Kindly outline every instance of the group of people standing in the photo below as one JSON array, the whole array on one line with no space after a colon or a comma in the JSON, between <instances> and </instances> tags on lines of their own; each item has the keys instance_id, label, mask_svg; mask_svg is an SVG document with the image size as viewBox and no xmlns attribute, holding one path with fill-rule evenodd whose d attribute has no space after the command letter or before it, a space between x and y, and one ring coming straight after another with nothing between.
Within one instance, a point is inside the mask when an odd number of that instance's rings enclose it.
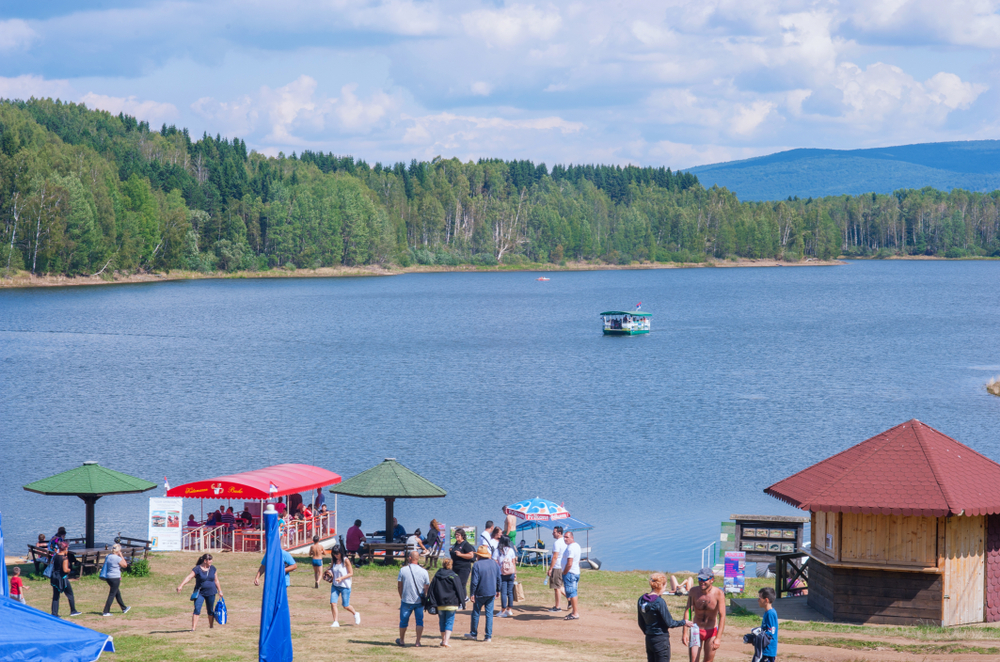
<instances>
[{"instance_id":1,"label":"group of people standing","mask_svg":"<svg viewBox=\"0 0 1000 662\"><path fill-rule=\"evenodd\" d=\"M65 595L70 611L69 616L74 617L81 615L76 606L75 596L70 579L74 558L66 538L66 529L60 526L56 533L46 542L43 535L39 534L39 546L44 543L50 555L47 563L36 565L36 571L48 577L52 588L51 615L59 617L61 597ZM117 602L123 614L129 611L130 607L125 604L120 590L122 571L128 567L120 544L115 543L106 557L100 571L100 578L108 584L109 592L103 609L102 616L108 617L113 603ZM24 586L19 577L20 573L19 568L14 570L18 582L12 582L12 587L16 584L18 592L11 591L11 596L24 604Z\"/></svg>"}]
</instances>

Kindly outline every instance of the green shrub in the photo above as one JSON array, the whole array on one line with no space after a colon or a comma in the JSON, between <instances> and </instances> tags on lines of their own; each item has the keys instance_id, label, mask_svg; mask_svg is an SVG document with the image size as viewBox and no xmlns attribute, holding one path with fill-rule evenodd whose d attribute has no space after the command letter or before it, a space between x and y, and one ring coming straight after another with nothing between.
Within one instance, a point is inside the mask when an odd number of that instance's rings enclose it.
<instances>
[{"instance_id":1,"label":"green shrub","mask_svg":"<svg viewBox=\"0 0 1000 662\"><path fill-rule=\"evenodd\" d=\"M126 569L127 574L134 577L145 577L150 575L151 573L149 562L147 559L139 559L132 562Z\"/></svg>"},{"instance_id":2,"label":"green shrub","mask_svg":"<svg viewBox=\"0 0 1000 662\"><path fill-rule=\"evenodd\" d=\"M966 251L962 249L957 247L953 247L948 250L945 254L945 258L959 258L966 257Z\"/></svg>"},{"instance_id":3,"label":"green shrub","mask_svg":"<svg viewBox=\"0 0 1000 662\"><path fill-rule=\"evenodd\" d=\"M497 259L491 254L485 253L478 253L473 256L472 261L475 264L481 266L497 266Z\"/></svg>"},{"instance_id":4,"label":"green shrub","mask_svg":"<svg viewBox=\"0 0 1000 662\"><path fill-rule=\"evenodd\" d=\"M424 249L419 249L412 252L416 263L423 265L434 265L436 256L431 251Z\"/></svg>"}]
</instances>

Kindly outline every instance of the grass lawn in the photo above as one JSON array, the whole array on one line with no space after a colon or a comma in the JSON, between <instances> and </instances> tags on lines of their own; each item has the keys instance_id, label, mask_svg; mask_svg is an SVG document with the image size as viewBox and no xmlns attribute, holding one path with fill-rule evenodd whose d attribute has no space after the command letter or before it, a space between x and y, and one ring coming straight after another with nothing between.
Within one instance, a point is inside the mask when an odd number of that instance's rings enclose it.
<instances>
[{"instance_id":1,"label":"grass lawn","mask_svg":"<svg viewBox=\"0 0 1000 662\"><path fill-rule=\"evenodd\" d=\"M469 629L469 612L460 612L456 618L452 648L440 649L437 616L426 615L423 648L414 648L414 623L408 631L406 649L393 645L398 633L397 568L370 565L356 570L350 603L362 613L362 624L355 627L349 614L341 610L341 628L330 628L329 584L313 589L312 568L303 556L288 588L295 660L413 660L422 658L476 660L645 660L642 636L636 624L635 601L648 587L648 572L585 572L580 583L581 621L567 622L546 610L554 600L539 568L520 569L517 576L525 588L526 602L517 604L515 619L495 619L493 644L460 640ZM73 582L78 609L84 613L74 621L114 636L117 653L105 658L111 662L143 662L159 660L256 661L261 588L252 584L260 558L249 554L215 554L215 562L229 610L229 624L210 629L203 613L196 632L191 633L190 583L179 595L174 589L195 564L197 553L159 553L150 555L151 575L145 578L124 577L121 590L131 613L122 615L115 604L110 617L101 617L108 586L94 575ZM779 655L784 659L830 660L987 659L1000 655L1000 628L986 627L952 628L855 626L839 624L782 622ZM742 634L759 624L759 616L731 614L716 660L749 660L752 650L742 643ZM30 578L31 565L22 565L29 604L48 612L51 595L47 580ZM687 661L687 651L681 647L679 630L672 631L673 659ZM666 596L673 617L681 618L686 598ZM747 596L774 581L749 578ZM61 614L67 616L68 607L63 599Z\"/></svg>"}]
</instances>

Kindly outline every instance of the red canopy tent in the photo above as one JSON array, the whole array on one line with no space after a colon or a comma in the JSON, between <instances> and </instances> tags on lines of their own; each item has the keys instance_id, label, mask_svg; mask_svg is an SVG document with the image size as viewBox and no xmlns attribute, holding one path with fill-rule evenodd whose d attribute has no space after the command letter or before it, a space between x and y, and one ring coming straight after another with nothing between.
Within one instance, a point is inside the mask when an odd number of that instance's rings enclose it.
<instances>
[{"instance_id":1,"label":"red canopy tent","mask_svg":"<svg viewBox=\"0 0 1000 662\"><path fill-rule=\"evenodd\" d=\"M252 471L217 477L176 486L167 491L167 497L225 499L263 500L312 490L341 482L341 476L335 473L315 466L300 464L282 464ZM271 485L275 487L275 491L270 491Z\"/></svg>"}]
</instances>

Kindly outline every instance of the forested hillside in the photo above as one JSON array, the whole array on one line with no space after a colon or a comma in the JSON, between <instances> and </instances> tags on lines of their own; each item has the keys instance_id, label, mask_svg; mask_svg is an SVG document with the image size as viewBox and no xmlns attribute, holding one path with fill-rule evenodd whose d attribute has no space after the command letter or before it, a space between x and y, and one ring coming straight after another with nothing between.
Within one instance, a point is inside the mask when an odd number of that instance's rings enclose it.
<instances>
[{"instance_id":1,"label":"forested hillside","mask_svg":"<svg viewBox=\"0 0 1000 662\"><path fill-rule=\"evenodd\" d=\"M988 192L1000 187L1000 140L974 141L918 144L856 150L796 149L745 160L699 166L691 169L705 186L717 185L728 188L743 199L760 201L786 199L791 196L816 197L847 194L854 195L873 192L887 194L901 189L931 187L947 191L957 188L972 191Z\"/></svg>"},{"instance_id":2,"label":"forested hillside","mask_svg":"<svg viewBox=\"0 0 1000 662\"><path fill-rule=\"evenodd\" d=\"M442 159L386 165L313 152L270 158L248 150L242 140L207 136L193 141L187 131L165 126L156 131L133 118L51 100L0 101L0 270L69 275L178 269L224 271L373 264L513 264L593 260L623 264L648 261L700 261L733 257L791 259L917 252L953 256L1000 254L998 235L999 194L943 193L929 189L765 203L740 202L726 189L704 189L693 175L665 169L606 166L547 166L526 161L482 160L476 163Z\"/></svg>"}]
</instances>

